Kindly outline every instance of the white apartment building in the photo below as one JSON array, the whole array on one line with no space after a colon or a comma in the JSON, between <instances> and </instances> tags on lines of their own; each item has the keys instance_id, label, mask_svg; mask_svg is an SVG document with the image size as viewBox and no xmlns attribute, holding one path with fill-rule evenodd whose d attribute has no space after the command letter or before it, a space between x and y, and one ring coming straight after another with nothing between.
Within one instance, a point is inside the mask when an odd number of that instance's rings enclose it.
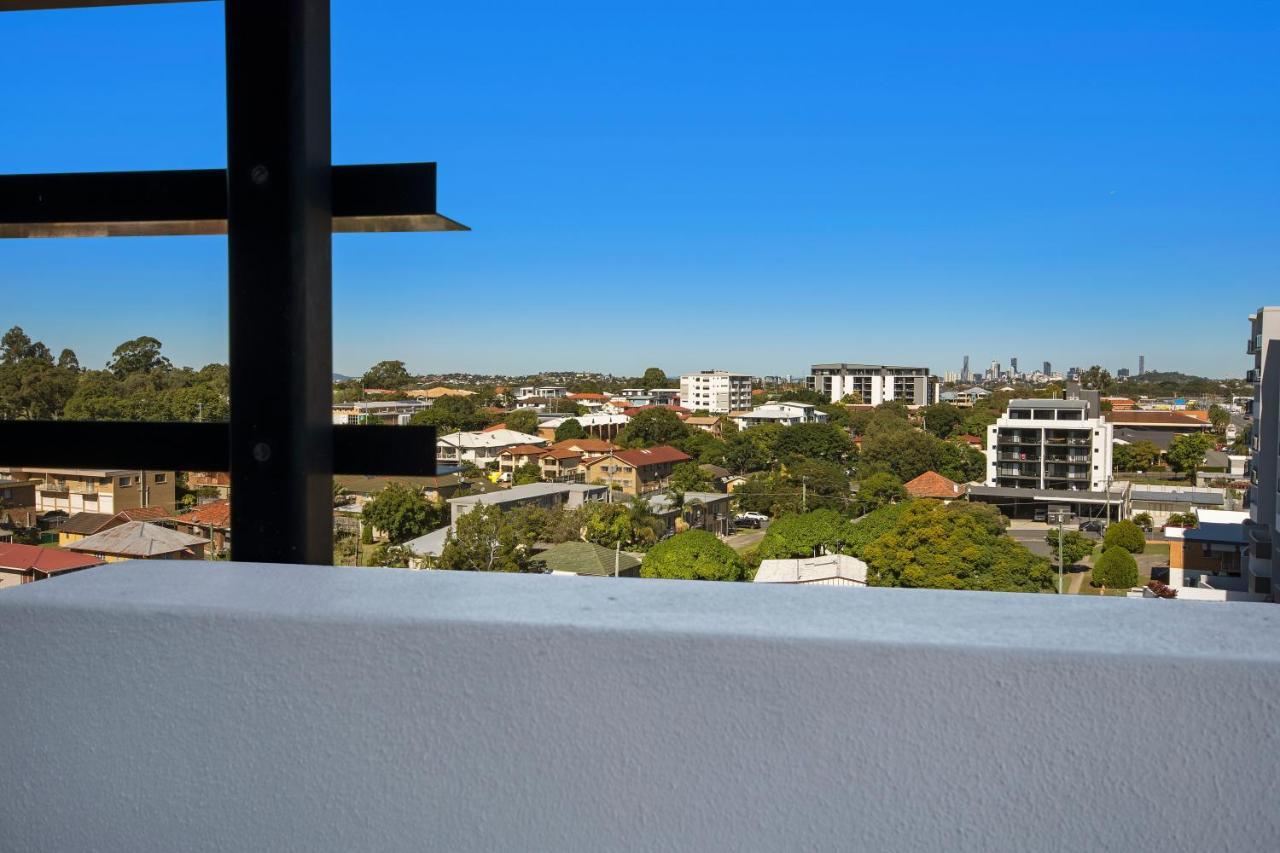
<instances>
[{"instance_id":1,"label":"white apartment building","mask_svg":"<svg viewBox=\"0 0 1280 853\"><path fill-rule=\"evenodd\" d=\"M969 499L993 503L1010 516L1046 519L1049 509L1063 508L1080 517L1126 518L1131 494L1128 482L1114 483L1112 477L1113 428L1099 412L1095 391L1086 399L1013 399L1002 417L988 429L986 484L969 487Z\"/></svg>"},{"instance_id":2,"label":"white apartment building","mask_svg":"<svg viewBox=\"0 0 1280 853\"><path fill-rule=\"evenodd\" d=\"M938 402L939 384L927 367L910 367L866 364L833 363L812 365L807 382L809 389L826 396L834 403L854 394L865 404L876 405L899 400L909 405L928 405Z\"/></svg>"},{"instance_id":3,"label":"white apartment building","mask_svg":"<svg viewBox=\"0 0 1280 853\"><path fill-rule=\"evenodd\" d=\"M568 396L570 390L565 386L559 386L546 385L542 386L521 386L516 389L514 395L517 400L521 400L533 398L562 398Z\"/></svg>"},{"instance_id":4,"label":"white apartment building","mask_svg":"<svg viewBox=\"0 0 1280 853\"><path fill-rule=\"evenodd\" d=\"M1280 485L1280 355L1280 306L1261 307L1249 317L1250 333L1246 352L1254 357L1254 366L1246 375L1256 391L1247 409L1251 417L1249 478L1251 483L1246 500L1249 517L1246 527L1249 548L1245 568L1251 592L1271 592L1271 581L1280 565L1274 549L1275 530L1280 529L1280 506L1276 500Z\"/></svg>"},{"instance_id":5,"label":"white apartment building","mask_svg":"<svg viewBox=\"0 0 1280 853\"><path fill-rule=\"evenodd\" d=\"M443 465L457 465L468 461L483 469L489 462L497 462L499 454L509 447L525 444L543 446L550 443L542 437L508 429L497 429L488 431L456 432L439 437L437 441L437 463Z\"/></svg>"},{"instance_id":6,"label":"white apartment building","mask_svg":"<svg viewBox=\"0 0 1280 853\"><path fill-rule=\"evenodd\" d=\"M828 415L824 412L820 411L812 404L793 402L769 402L752 410L730 413L730 419L742 430L764 423L774 423L783 426L792 426L797 424L828 421Z\"/></svg>"},{"instance_id":7,"label":"white apartment building","mask_svg":"<svg viewBox=\"0 0 1280 853\"><path fill-rule=\"evenodd\" d=\"M685 374L680 377L680 405L694 411L705 410L711 413L719 414L748 409L751 405L751 393L752 377L747 374L739 374L716 370L705 370L697 373Z\"/></svg>"}]
</instances>

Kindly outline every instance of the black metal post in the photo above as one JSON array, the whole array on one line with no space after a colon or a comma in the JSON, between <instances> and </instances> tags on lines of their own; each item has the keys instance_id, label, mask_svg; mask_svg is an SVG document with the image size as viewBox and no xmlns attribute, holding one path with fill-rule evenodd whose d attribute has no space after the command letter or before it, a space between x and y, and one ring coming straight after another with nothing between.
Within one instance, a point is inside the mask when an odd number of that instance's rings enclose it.
<instances>
[{"instance_id":1,"label":"black metal post","mask_svg":"<svg viewBox=\"0 0 1280 853\"><path fill-rule=\"evenodd\" d=\"M332 563L332 439L330 59L329 0L226 0L228 147L228 223L231 391L230 470L235 497L232 503L233 558L239 561Z\"/></svg>"}]
</instances>

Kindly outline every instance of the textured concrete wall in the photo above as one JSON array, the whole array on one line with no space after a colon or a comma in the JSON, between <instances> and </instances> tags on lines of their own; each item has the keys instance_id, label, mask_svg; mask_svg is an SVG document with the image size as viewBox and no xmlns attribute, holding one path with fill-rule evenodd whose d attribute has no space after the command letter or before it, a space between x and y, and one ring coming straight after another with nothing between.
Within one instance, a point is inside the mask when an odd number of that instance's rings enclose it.
<instances>
[{"instance_id":1,"label":"textured concrete wall","mask_svg":"<svg viewBox=\"0 0 1280 853\"><path fill-rule=\"evenodd\" d=\"M0 848L7 850L699 850L1280 850L1280 811L1274 807L1280 691L1280 609L1271 606L1071 597L458 574L388 570L154 562L112 565L0 593L0 789Z\"/></svg>"}]
</instances>

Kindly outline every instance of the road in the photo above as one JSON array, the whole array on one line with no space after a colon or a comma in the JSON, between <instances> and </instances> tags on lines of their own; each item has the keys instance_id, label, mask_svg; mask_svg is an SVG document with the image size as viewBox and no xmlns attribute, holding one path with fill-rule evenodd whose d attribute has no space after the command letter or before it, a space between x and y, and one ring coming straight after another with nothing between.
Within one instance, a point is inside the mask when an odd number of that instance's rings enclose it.
<instances>
[{"instance_id":1,"label":"road","mask_svg":"<svg viewBox=\"0 0 1280 853\"><path fill-rule=\"evenodd\" d=\"M725 541L731 548L740 553L745 550L756 547L764 537L769 522L765 522L760 529L747 529L729 536Z\"/></svg>"}]
</instances>

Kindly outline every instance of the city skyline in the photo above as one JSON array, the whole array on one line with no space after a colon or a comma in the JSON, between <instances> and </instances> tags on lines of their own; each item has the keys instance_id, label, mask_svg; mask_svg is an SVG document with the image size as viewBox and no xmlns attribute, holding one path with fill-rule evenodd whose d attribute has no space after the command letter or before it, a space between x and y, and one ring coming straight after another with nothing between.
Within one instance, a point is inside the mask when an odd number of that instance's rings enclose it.
<instances>
[{"instance_id":1,"label":"city skyline","mask_svg":"<svg viewBox=\"0 0 1280 853\"><path fill-rule=\"evenodd\" d=\"M335 369L353 374L382 359L402 359L415 371L528 373L570 365L625 375L656 363L673 373L716 366L758 374L803 374L811 363L860 360L958 370L958 355L982 340L1003 363L1013 351L1058 365L1130 367L1137 347L1160 369L1218 377L1241 376L1248 363L1236 329L1276 289L1280 176L1270 153L1280 122L1267 105L1279 62L1268 41L1280 17L1273 8L1017 9L993 17L943 4L873 13L820 3L780 16L765 8L739 10L730 34L719 11L706 5L654 6L643 16L591 6L589 39L542 10L508 3L472 9L333 2L334 162L439 161L441 211L476 229L466 234L338 235L334 241ZM25 82L8 95L6 117L21 133L0 134L0 162L6 172L207 167L225 163L222 24L219 4L164 5L0 17L0 73ZM6 308L3 321L99 367L118 342L147 333L160 339L176 364L226 360L226 257L222 237L163 240L0 241ZM648 317L642 345L564 320L588 311L636 312ZM1188 347L1184 331L1194 303L1195 342Z\"/></svg>"}]
</instances>

